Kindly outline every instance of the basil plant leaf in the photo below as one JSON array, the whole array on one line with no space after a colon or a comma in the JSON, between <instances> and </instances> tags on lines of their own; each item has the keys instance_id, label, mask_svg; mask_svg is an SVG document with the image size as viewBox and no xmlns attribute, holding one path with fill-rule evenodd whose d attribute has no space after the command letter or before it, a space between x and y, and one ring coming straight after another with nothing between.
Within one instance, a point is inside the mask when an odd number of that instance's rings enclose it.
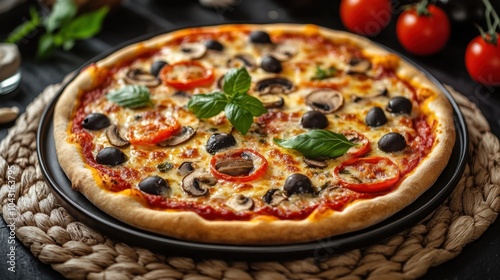
<instances>
[{"instance_id":1,"label":"basil plant leaf","mask_svg":"<svg viewBox=\"0 0 500 280\"><path fill-rule=\"evenodd\" d=\"M347 138L344 135L326 130L315 129L293 137L287 140L274 138L273 141L280 146L286 148L295 150L303 154L305 157L313 159L322 158L335 158L343 155L352 147L356 145L356 144L349 142Z\"/></svg>"},{"instance_id":2,"label":"basil plant leaf","mask_svg":"<svg viewBox=\"0 0 500 280\"><path fill-rule=\"evenodd\" d=\"M192 96L187 105L189 110L193 112L198 118L209 118L215 116L224 110L228 102L227 98L224 94L219 92L208 94L196 94Z\"/></svg>"},{"instance_id":3,"label":"basil plant leaf","mask_svg":"<svg viewBox=\"0 0 500 280\"><path fill-rule=\"evenodd\" d=\"M127 85L117 89L109 92L106 96L107 99L123 107L132 108L132 109L136 108L145 107L143 106L153 105L150 99L150 93L149 89L145 86L141 85Z\"/></svg>"},{"instance_id":4,"label":"basil plant leaf","mask_svg":"<svg viewBox=\"0 0 500 280\"><path fill-rule=\"evenodd\" d=\"M267 112L267 110L263 105L261 101L255 97L251 96L247 94L238 94L233 100L232 102L240 106L241 107L243 107L248 111L254 116L259 116Z\"/></svg>"},{"instance_id":5,"label":"basil plant leaf","mask_svg":"<svg viewBox=\"0 0 500 280\"><path fill-rule=\"evenodd\" d=\"M251 78L247 71L245 67L242 67L238 69L232 69L227 72L224 76L223 92L232 97L238 93L247 93L250 88L251 82Z\"/></svg>"},{"instance_id":6,"label":"basil plant leaf","mask_svg":"<svg viewBox=\"0 0 500 280\"><path fill-rule=\"evenodd\" d=\"M109 10L108 6L100 8L100 9L90 13L84 14L74 19L66 25L62 27L60 33L62 33L65 38L70 39L85 39L90 38L97 34L100 31L102 23Z\"/></svg>"},{"instance_id":7,"label":"basil plant leaf","mask_svg":"<svg viewBox=\"0 0 500 280\"><path fill-rule=\"evenodd\" d=\"M236 129L243 135L247 133L253 122L253 118L252 113L247 110L241 106L237 104L233 103L228 103L225 108L225 113L227 118Z\"/></svg>"},{"instance_id":8,"label":"basil plant leaf","mask_svg":"<svg viewBox=\"0 0 500 280\"><path fill-rule=\"evenodd\" d=\"M77 6L73 2L73 0L57 0L54 5L52 11L46 21L45 26L48 32L51 33L55 31L56 29L61 27L67 23L72 18L77 14Z\"/></svg>"}]
</instances>

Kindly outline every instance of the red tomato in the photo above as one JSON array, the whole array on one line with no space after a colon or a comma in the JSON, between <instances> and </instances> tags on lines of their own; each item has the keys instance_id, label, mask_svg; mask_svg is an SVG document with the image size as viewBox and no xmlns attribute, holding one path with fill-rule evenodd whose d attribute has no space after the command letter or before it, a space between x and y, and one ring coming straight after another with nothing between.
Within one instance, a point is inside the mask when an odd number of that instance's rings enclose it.
<instances>
[{"instance_id":1,"label":"red tomato","mask_svg":"<svg viewBox=\"0 0 500 280\"><path fill-rule=\"evenodd\" d=\"M427 6L429 13L428 15L423 14L419 15L416 8L409 9L402 12L397 21L396 30L397 36L399 41L408 52L418 55L429 55L437 52L443 48L449 39L450 33L450 22L445 12L440 8L432 4Z\"/></svg>"},{"instance_id":2,"label":"red tomato","mask_svg":"<svg viewBox=\"0 0 500 280\"><path fill-rule=\"evenodd\" d=\"M343 24L349 31L364 35L373 36L378 34L383 28L387 26L391 19L392 11L390 0L342 0L340 4L340 17Z\"/></svg>"},{"instance_id":3,"label":"red tomato","mask_svg":"<svg viewBox=\"0 0 500 280\"><path fill-rule=\"evenodd\" d=\"M236 182L248 182L256 179L263 175L267 169L268 162L261 154L256 151L252 149L246 148L242 148L240 149L232 150L225 153L219 154L213 156L210 162L210 171L215 177L229 181ZM254 167L248 174L244 175L234 176L227 174L222 173L218 171L217 167L217 163L223 159L252 159Z\"/></svg>"},{"instance_id":4,"label":"red tomato","mask_svg":"<svg viewBox=\"0 0 500 280\"><path fill-rule=\"evenodd\" d=\"M202 64L196 61L184 61L172 64L163 67L160 72L160 77L164 84L168 85L180 90L187 90L192 89L198 87L208 86L212 84L214 80L214 73L213 69L209 68L205 68Z\"/></svg>"},{"instance_id":5,"label":"red tomato","mask_svg":"<svg viewBox=\"0 0 500 280\"><path fill-rule=\"evenodd\" d=\"M353 158L346 161L335 167L334 172L340 183L344 187L357 192L370 193L381 192L387 190L397 183L400 177L400 173L399 169L389 158L383 157L371 157L369 158Z\"/></svg>"},{"instance_id":6,"label":"red tomato","mask_svg":"<svg viewBox=\"0 0 500 280\"><path fill-rule=\"evenodd\" d=\"M487 41L480 36L476 36L469 44L466 50L465 59L466 67L470 76L476 81L485 85L496 86L500 86L500 43L495 44L486 42Z\"/></svg>"},{"instance_id":7,"label":"red tomato","mask_svg":"<svg viewBox=\"0 0 500 280\"><path fill-rule=\"evenodd\" d=\"M166 117L156 111L152 111L146 113L142 115L137 124L129 128L130 138L130 143L137 145L154 145L159 143L167 139L177 133L181 127L177 120L171 117Z\"/></svg>"},{"instance_id":8,"label":"red tomato","mask_svg":"<svg viewBox=\"0 0 500 280\"><path fill-rule=\"evenodd\" d=\"M352 143L359 144L356 146L354 146L349 149L346 153L352 157L361 157L367 154L371 150L371 146L369 141L364 134L351 130L346 130L341 133Z\"/></svg>"}]
</instances>

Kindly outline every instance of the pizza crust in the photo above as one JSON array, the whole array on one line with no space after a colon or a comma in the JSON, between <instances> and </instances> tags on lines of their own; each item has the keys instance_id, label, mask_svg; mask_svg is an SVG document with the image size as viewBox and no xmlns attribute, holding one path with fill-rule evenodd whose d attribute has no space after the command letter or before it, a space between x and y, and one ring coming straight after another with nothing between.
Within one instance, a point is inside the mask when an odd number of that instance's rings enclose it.
<instances>
[{"instance_id":1,"label":"pizza crust","mask_svg":"<svg viewBox=\"0 0 500 280\"><path fill-rule=\"evenodd\" d=\"M310 25L276 24L268 25L229 25L181 30L153 38L147 41L132 45L120 50L106 58L83 70L66 88L60 97L55 109L54 120L54 135L58 158L61 166L72 183L72 187L82 193L96 206L112 216L133 226L179 239L210 243L249 244L276 244L306 242L359 230L375 224L391 216L410 204L433 184L447 164L455 142L455 134L452 108L445 96L441 94L427 105L437 120L436 137L433 149L415 170L409 174L396 190L379 197L354 202L340 212L330 210L320 213L316 211L306 219L298 221L294 220L279 220L267 217L246 221L207 221L192 211L179 212L168 210L155 210L147 208L144 201L140 201L130 195L131 189L119 193L109 192L99 186L100 178L87 165L82 159L80 149L66 140L69 135L68 124L72 122L71 117L74 111L75 103L82 91L94 88L92 80L99 68L109 68L124 60L131 59L143 52L157 47L173 38L201 30L208 31L228 30L241 28L250 29L298 31L299 32L319 32L325 36L350 41L362 47L367 53L380 54L389 54L386 50L366 39L349 33L331 30ZM417 84L428 88L436 92L441 92L426 76L404 60L400 60L397 74L410 80L412 84Z\"/></svg>"}]
</instances>

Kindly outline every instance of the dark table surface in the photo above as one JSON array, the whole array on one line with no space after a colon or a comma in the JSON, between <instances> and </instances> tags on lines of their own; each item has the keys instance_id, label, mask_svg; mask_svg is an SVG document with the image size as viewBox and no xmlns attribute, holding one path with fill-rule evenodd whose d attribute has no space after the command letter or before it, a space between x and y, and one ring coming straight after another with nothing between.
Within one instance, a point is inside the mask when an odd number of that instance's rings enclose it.
<instances>
[{"instance_id":1,"label":"dark table surface","mask_svg":"<svg viewBox=\"0 0 500 280\"><path fill-rule=\"evenodd\" d=\"M170 1L150 0L124 0L122 5L111 12L105 21L101 33L93 39L78 42L71 52L58 52L48 61L37 61L28 56L23 56L22 69L22 81L19 91L12 95L0 97L0 107L9 106L19 106L23 113L28 104L48 85L62 81L65 75L76 69L93 57L131 39L153 32L167 31L182 27L237 22L254 22L258 23L279 22L311 23L335 29L344 30L338 15L338 1L313 0L311 5L301 6L308 1L296 1L236 0L233 6L223 9L204 8L195 0ZM395 34L395 15L390 25L377 36L372 39L406 55L429 71L442 82L451 85L476 103L486 117L495 135L500 137L500 89L481 86L472 81L466 71L463 59L466 45L477 34L470 24L454 25L451 39L444 51L430 57L417 57L407 54L398 43ZM424 278L433 279L498 279L500 272L500 221L496 221L479 239L466 246L460 255L448 262L429 270ZM8 229L4 221L0 218L0 279L54 279L61 278L60 274L38 260L23 246L16 247L17 272L14 274L7 271L8 266L6 262ZM22 21L27 8L24 4L6 14L0 15L0 41L4 39L7 33ZM15 123L0 126L0 139L5 138L8 129Z\"/></svg>"}]
</instances>

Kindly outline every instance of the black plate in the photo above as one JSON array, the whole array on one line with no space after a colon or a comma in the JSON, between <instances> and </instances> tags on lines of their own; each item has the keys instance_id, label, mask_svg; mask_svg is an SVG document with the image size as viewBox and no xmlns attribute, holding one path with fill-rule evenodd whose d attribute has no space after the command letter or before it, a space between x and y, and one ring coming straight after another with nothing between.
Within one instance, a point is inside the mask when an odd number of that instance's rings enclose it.
<instances>
[{"instance_id":1,"label":"black plate","mask_svg":"<svg viewBox=\"0 0 500 280\"><path fill-rule=\"evenodd\" d=\"M413 203L388 219L369 228L351 233L310 242L297 244L261 246L255 245L249 246L239 245L209 244L179 240L135 228L116 219L98 209L80 193L72 190L70 182L60 167L57 158L54 144L52 119L55 105L63 89L58 94L46 109L42 117L38 131L37 140L37 147L38 157L43 173L51 187L53 193L64 208L78 220L115 239L133 245L143 247L162 254L187 256L197 258L219 258L231 260L266 260L306 258L310 257L320 260L342 251L363 247L376 243L417 223L438 207L449 195L459 181L464 170L467 158L468 138L466 124L458 106L451 95L441 83L425 70L416 64L412 63L443 91L452 104L454 111L454 120L456 128L456 142L450 160L448 164L434 185ZM95 58L91 62L97 61L122 47L121 46ZM134 42L142 41L154 35L150 35L134 40ZM410 62L405 56L399 55Z\"/></svg>"}]
</instances>

